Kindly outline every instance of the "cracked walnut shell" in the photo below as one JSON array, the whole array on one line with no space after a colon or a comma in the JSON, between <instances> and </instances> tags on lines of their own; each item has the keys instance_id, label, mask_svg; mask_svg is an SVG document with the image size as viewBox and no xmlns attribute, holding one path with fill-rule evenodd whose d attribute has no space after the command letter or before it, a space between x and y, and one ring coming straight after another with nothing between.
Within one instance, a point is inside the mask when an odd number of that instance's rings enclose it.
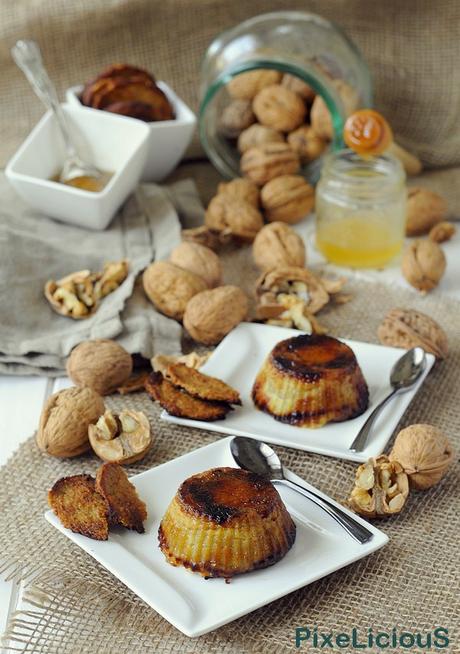
<instances>
[{"instance_id":1,"label":"cracked walnut shell","mask_svg":"<svg viewBox=\"0 0 460 654\"><path fill-rule=\"evenodd\" d=\"M278 221L284 222L290 224L294 224L298 222L313 210L315 198L313 187L305 181L303 177L299 175L282 175L266 183L261 190L261 202L266 218L269 222Z\"/></svg>"},{"instance_id":2,"label":"cracked walnut shell","mask_svg":"<svg viewBox=\"0 0 460 654\"><path fill-rule=\"evenodd\" d=\"M371 458L365 463L359 466L356 472L355 483L349 499L350 506L357 513L368 518L384 517L394 514L400 513L404 506L409 493L409 487L408 478L400 463L396 461L390 461L387 456L382 455L376 458Z\"/></svg>"},{"instance_id":3,"label":"cracked walnut shell","mask_svg":"<svg viewBox=\"0 0 460 654\"><path fill-rule=\"evenodd\" d=\"M258 300L257 312L260 319L270 319L279 317L285 308L278 299L278 295L292 294L304 301L304 307L308 313L315 314L329 302L329 295L320 279L310 271L304 268L287 266L283 266L267 272L256 281L256 296Z\"/></svg>"},{"instance_id":4,"label":"cracked walnut shell","mask_svg":"<svg viewBox=\"0 0 460 654\"><path fill-rule=\"evenodd\" d=\"M237 198L232 199L226 194L221 193L214 197L209 204L205 214L205 223L208 228L224 235L231 235L251 242L255 237L257 233L263 226L263 217L259 210L247 201L240 200Z\"/></svg>"},{"instance_id":5,"label":"cracked walnut shell","mask_svg":"<svg viewBox=\"0 0 460 654\"><path fill-rule=\"evenodd\" d=\"M40 450L53 456L64 458L78 456L91 448L88 438L88 428L90 424L98 420L105 410L104 402L101 396L88 387L71 387L58 392L49 397L45 404L42 412L36 437L36 441Z\"/></svg>"},{"instance_id":6,"label":"cracked walnut shell","mask_svg":"<svg viewBox=\"0 0 460 654\"><path fill-rule=\"evenodd\" d=\"M428 233L433 226L445 220L448 210L446 201L439 195L427 189L418 187L413 187L408 189L408 195L406 209L406 236L416 236Z\"/></svg>"},{"instance_id":7,"label":"cracked walnut shell","mask_svg":"<svg viewBox=\"0 0 460 654\"><path fill-rule=\"evenodd\" d=\"M418 490L425 490L435 485L443 478L454 459L454 452L448 439L442 431L434 426L426 424L417 424L406 427L398 433L389 458L400 463L408 477L410 486Z\"/></svg>"},{"instance_id":8,"label":"cracked walnut shell","mask_svg":"<svg viewBox=\"0 0 460 654\"><path fill-rule=\"evenodd\" d=\"M210 289L221 284L222 272L222 267L218 256L210 249L196 243L188 242L184 241L173 249L170 256L170 262L181 268L189 271L201 277Z\"/></svg>"},{"instance_id":9,"label":"cracked walnut shell","mask_svg":"<svg viewBox=\"0 0 460 654\"><path fill-rule=\"evenodd\" d=\"M89 441L93 450L103 461L120 464L128 464L142 459L150 448L152 441L149 421L144 413L125 409L117 415L108 410L93 424L89 425L88 432Z\"/></svg>"},{"instance_id":10,"label":"cracked walnut shell","mask_svg":"<svg viewBox=\"0 0 460 654\"><path fill-rule=\"evenodd\" d=\"M245 178L236 178L228 182L223 182L219 183L217 193L218 195L226 197L231 200L238 200L247 202L257 208L259 205L259 190L256 184Z\"/></svg>"},{"instance_id":11,"label":"cracked walnut shell","mask_svg":"<svg viewBox=\"0 0 460 654\"><path fill-rule=\"evenodd\" d=\"M306 251L304 243L302 239L293 229L283 222L272 222L261 229L254 240L252 252L256 265L263 271L272 270L281 266L285 266L304 267L306 260Z\"/></svg>"},{"instance_id":12,"label":"cracked walnut shell","mask_svg":"<svg viewBox=\"0 0 460 654\"><path fill-rule=\"evenodd\" d=\"M116 342L108 339L96 339L83 342L76 346L72 351L66 365L67 373L76 386L87 386L101 395L111 394L131 376L133 365L131 355L120 345Z\"/></svg>"},{"instance_id":13,"label":"cracked walnut shell","mask_svg":"<svg viewBox=\"0 0 460 654\"><path fill-rule=\"evenodd\" d=\"M242 290L235 286L228 285L201 292L191 299L187 305L184 316L184 326L195 341L208 345L213 345L218 343L235 327L247 317L248 311L248 299Z\"/></svg>"},{"instance_id":14,"label":"cracked walnut shell","mask_svg":"<svg viewBox=\"0 0 460 654\"><path fill-rule=\"evenodd\" d=\"M274 142L284 142L285 140L283 134L276 130L256 123L252 125L240 134L237 145L239 152L242 154L251 148L265 143Z\"/></svg>"},{"instance_id":15,"label":"cracked walnut shell","mask_svg":"<svg viewBox=\"0 0 460 654\"><path fill-rule=\"evenodd\" d=\"M393 308L385 317L377 332L381 344L408 349L419 346L427 352L432 354L438 358L442 359L446 357L448 353L448 341L445 332L435 320L423 313L412 309Z\"/></svg>"},{"instance_id":16,"label":"cracked walnut shell","mask_svg":"<svg viewBox=\"0 0 460 654\"><path fill-rule=\"evenodd\" d=\"M272 179L281 175L297 173L300 167L300 160L297 154L285 143L266 143L259 146L252 147L243 154L240 161L241 172L260 187Z\"/></svg>"},{"instance_id":17,"label":"cracked walnut shell","mask_svg":"<svg viewBox=\"0 0 460 654\"><path fill-rule=\"evenodd\" d=\"M301 97L285 86L277 84L266 87L259 92L254 99L252 105L254 113L261 124L272 128L282 132L289 132L295 129L303 123L306 113L306 107L304 102Z\"/></svg>"},{"instance_id":18,"label":"cracked walnut shell","mask_svg":"<svg viewBox=\"0 0 460 654\"><path fill-rule=\"evenodd\" d=\"M433 289L437 286L444 274L446 266L446 259L444 253L438 244L430 239L414 240L406 249L402 258L402 272L407 281L414 287L420 291L425 293Z\"/></svg>"},{"instance_id":19,"label":"cracked walnut shell","mask_svg":"<svg viewBox=\"0 0 460 654\"><path fill-rule=\"evenodd\" d=\"M281 78L281 73L277 71L269 69L261 69L242 73L236 76L228 83L226 87L230 95L234 98L246 100L252 100L264 87L278 83Z\"/></svg>"},{"instance_id":20,"label":"cracked walnut shell","mask_svg":"<svg viewBox=\"0 0 460 654\"><path fill-rule=\"evenodd\" d=\"M159 311L168 316L177 320L182 320L185 309L188 302L193 296L207 288L206 282L196 274L165 261L151 263L143 273L143 286L146 294Z\"/></svg>"}]
</instances>

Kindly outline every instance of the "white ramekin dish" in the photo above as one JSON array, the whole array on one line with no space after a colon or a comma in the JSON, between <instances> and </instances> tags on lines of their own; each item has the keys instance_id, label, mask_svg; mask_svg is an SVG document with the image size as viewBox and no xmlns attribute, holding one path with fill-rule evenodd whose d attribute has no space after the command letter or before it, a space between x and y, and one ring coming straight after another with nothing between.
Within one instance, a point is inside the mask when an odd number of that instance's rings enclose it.
<instances>
[{"instance_id":1,"label":"white ramekin dish","mask_svg":"<svg viewBox=\"0 0 460 654\"><path fill-rule=\"evenodd\" d=\"M123 117L96 110L70 106L63 104L63 108L80 155L101 170L113 174L105 187L99 192L90 192L50 180L60 172L65 158L64 144L51 110L45 114L7 164L5 172L6 176L19 195L37 211L64 222L90 229L99 230L106 228L120 206L136 187L144 168L150 131L149 126L138 120Z\"/></svg>"},{"instance_id":2,"label":"white ramekin dish","mask_svg":"<svg viewBox=\"0 0 460 654\"><path fill-rule=\"evenodd\" d=\"M150 130L146 163L141 177L142 181L150 181L157 182L161 181L171 173L180 161L192 138L197 122L195 114L190 109L174 92L168 85L158 80L157 85L167 96L175 110L175 119L171 120L146 123ZM82 107L86 110L91 110L80 103L79 97L84 86L73 86L66 91L66 100L70 105ZM109 112L98 110L104 117L114 115Z\"/></svg>"}]
</instances>

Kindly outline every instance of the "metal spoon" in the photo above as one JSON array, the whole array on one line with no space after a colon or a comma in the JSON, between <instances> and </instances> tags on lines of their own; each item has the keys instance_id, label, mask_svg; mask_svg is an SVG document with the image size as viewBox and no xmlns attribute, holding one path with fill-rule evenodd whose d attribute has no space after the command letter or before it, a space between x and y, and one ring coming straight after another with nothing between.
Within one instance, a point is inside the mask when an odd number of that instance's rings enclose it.
<instances>
[{"instance_id":1,"label":"metal spoon","mask_svg":"<svg viewBox=\"0 0 460 654\"><path fill-rule=\"evenodd\" d=\"M279 483L291 488L308 498L325 511L335 520L356 540L362 544L367 542L373 538L372 532L339 508L313 491L297 483L288 477L291 473L283 468L281 461L273 449L264 443L247 437L234 437L230 443L231 452L235 461L241 468L258 474L275 484Z\"/></svg>"},{"instance_id":2,"label":"metal spoon","mask_svg":"<svg viewBox=\"0 0 460 654\"><path fill-rule=\"evenodd\" d=\"M47 108L52 110L64 141L67 156L60 174L59 181L65 183L79 177L91 177L97 179L103 174L94 166L82 160L78 155L70 133L66 117L59 102L56 90L48 75L43 63L40 50L37 43L31 40L19 40L11 50L12 57L17 65L24 73L38 97L40 98Z\"/></svg>"},{"instance_id":3,"label":"metal spoon","mask_svg":"<svg viewBox=\"0 0 460 654\"><path fill-rule=\"evenodd\" d=\"M369 435L376 417L389 400L397 394L409 390L418 380L425 369L426 365L426 358L425 351L419 347L415 347L408 351L399 359L395 363L391 371L390 378L390 383L393 389L389 395L375 408L369 416L351 445L349 449L355 452L361 452L365 449Z\"/></svg>"}]
</instances>

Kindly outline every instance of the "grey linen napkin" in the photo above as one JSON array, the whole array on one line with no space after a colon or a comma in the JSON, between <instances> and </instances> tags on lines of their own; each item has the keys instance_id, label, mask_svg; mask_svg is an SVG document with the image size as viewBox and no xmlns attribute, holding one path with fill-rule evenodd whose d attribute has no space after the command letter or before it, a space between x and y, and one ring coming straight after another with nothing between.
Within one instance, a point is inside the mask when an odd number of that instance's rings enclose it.
<instances>
[{"instance_id":1,"label":"grey linen napkin","mask_svg":"<svg viewBox=\"0 0 460 654\"><path fill-rule=\"evenodd\" d=\"M141 185L120 210L108 228L100 232L89 231L55 221L34 212L18 198L4 177L0 174L0 195L2 202L0 223L0 374L56 376L63 373L66 358L75 345L86 339L109 338L117 340L131 353L139 353L148 358L155 352L180 353L181 326L157 312L144 294L138 274L152 261L167 258L172 248L179 243L181 226L178 213L186 226L197 224L202 218L202 208L194 183L188 179L167 187L150 184ZM105 261L115 261L123 258L130 260L129 276L116 291L104 298L95 314L88 319L76 321L59 315L52 310L42 292L47 279L58 279L71 272L83 269L100 270Z\"/></svg>"}]
</instances>

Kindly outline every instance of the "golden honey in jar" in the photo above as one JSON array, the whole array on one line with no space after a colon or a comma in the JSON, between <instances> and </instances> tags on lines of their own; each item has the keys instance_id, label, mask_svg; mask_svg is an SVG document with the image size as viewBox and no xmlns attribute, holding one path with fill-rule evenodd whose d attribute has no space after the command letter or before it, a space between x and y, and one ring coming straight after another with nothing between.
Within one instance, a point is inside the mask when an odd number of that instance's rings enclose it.
<instances>
[{"instance_id":1,"label":"golden honey in jar","mask_svg":"<svg viewBox=\"0 0 460 654\"><path fill-rule=\"evenodd\" d=\"M405 230L406 193L405 174L400 162L388 153L375 157L363 157L350 150L342 150L331 154L326 159L316 191L316 244L321 253L332 263L355 268L382 268L401 252Z\"/></svg>"}]
</instances>

